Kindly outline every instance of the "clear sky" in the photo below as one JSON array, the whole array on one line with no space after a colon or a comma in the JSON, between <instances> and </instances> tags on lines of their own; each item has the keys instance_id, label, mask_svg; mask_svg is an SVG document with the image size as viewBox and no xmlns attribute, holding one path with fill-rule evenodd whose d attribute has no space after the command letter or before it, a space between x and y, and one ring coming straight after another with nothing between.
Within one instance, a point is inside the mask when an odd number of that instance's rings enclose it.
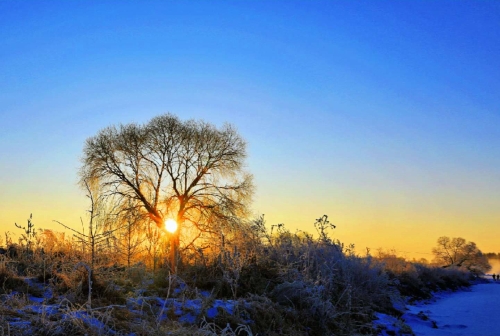
<instances>
[{"instance_id":1,"label":"clear sky","mask_svg":"<svg viewBox=\"0 0 500 336\"><path fill-rule=\"evenodd\" d=\"M484 251L500 252L500 1L94 1L27 1L1 0L0 13L0 230L18 231L13 223L24 224L31 212L37 228L56 228L54 218L78 229L87 204L76 182L84 140L111 124L146 121L168 111L184 119L203 119L218 125L228 121L236 126L249 145L248 169L254 174L257 190L253 206L255 213L264 213L268 224L285 223L292 231L299 229L312 232L314 220L325 213L337 227L333 234L344 243L354 243L361 254L366 247L395 249L410 257L426 257L439 236L461 236L476 243Z\"/></svg>"}]
</instances>

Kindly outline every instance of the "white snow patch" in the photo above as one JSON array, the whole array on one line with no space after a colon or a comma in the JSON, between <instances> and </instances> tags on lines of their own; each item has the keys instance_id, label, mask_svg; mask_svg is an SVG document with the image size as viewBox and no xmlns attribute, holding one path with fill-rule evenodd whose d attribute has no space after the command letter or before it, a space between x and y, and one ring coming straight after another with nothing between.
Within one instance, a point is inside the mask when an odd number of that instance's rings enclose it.
<instances>
[{"instance_id":1,"label":"white snow patch","mask_svg":"<svg viewBox=\"0 0 500 336\"><path fill-rule=\"evenodd\" d=\"M416 336L424 335L429 336L440 335L438 336L458 335L469 336L473 335L490 336L495 336L500 335L500 327L498 323L498 313L497 306L500 302L500 283L488 283L473 285L470 290L451 293L442 294L433 302L424 304L408 305L409 311L403 315L403 319L412 329Z\"/></svg>"},{"instance_id":2,"label":"white snow patch","mask_svg":"<svg viewBox=\"0 0 500 336\"><path fill-rule=\"evenodd\" d=\"M377 320L374 321L374 326L376 327L380 327L380 336L382 336L397 335L400 330L401 326L401 321L396 318L396 317L389 315L381 313L376 313Z\"/></svg>"}]
</instances>

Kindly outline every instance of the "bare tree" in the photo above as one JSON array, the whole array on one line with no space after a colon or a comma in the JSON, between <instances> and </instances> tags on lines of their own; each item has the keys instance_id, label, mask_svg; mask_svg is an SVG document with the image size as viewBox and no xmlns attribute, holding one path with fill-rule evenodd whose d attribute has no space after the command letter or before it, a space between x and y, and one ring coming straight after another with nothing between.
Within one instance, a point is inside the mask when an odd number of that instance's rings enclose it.
<instances>
[{"instance_id":1,"label":"bare tree","mask_svg":"<svg viewBox=\"0 0 500 336\"><path fill-rule=\"evenodd\" d=\"M473 272L483 272L488 271L491 267L486 256L480 251L474 242L468 242L463 238L452 238L444 236L439 238L438 237L437 246L432 251L435 256L435 261L444 267L457 267L466 269Z\"/></svg>"},{"instance_id":2,"label":"bare tree","mask_svg":"<svg viewBox=\"0 0 500 336\"><path fill-rule=\"evenodd\" d=\"M140 214L139 209L129 202L127 207L123 213L120 223L119 238L117 241L121 256L126 261L127 267L130 267L132 260L143 248L142 244L145 239L144 230L146 228L144 220Z\"/></svg>"},{"instance_id":3,"label":"bare tree","mask_svg":"<svg viewBox=\"0 0 500 336\"><path fill-rule=\"evenodd\" d=\"M78 243L82 244L82 251L84 254L87 247L90 251L90 266L93 271L96 261L98 252L102 251L105 244L109 244L109 239L118 228L112 230L112 222L115 216L116 206L113 201L108 199L107 195L101 193L96 188L98 184L96 180L83 180L82 183L85 188L90 202L90 206L88 211L89 215L88 229L88 233L85 233L85 228L82 219L82 230L81 232L71 228L64 224L56 220L57 223L74 232L74 236Z\"/></svg>"},{"instance_id":4,"label":"bare tree","mask_svg":"<svg viewBox=\"0 0 500 336\"><path fill-rule=\"evenodd\" d=\"M120 196L123 203L129 200L140 203L142 212L146 212L159 228L163 228L165 219L172 216L177 221L178 229L171 237L174 260L173 267L177 262L176 252L180 243L181 234L188 231L193 233L193 240L217 233L219 224L231 222L231 218L247 214L247 206L253 191L252 176L244 171L244 160L246 156L246 143L231 125L227 124L219 128L203 121L182 121L169 113L154 118L144 125L131 124L109 127L102 130L95 136L87 139L84 149L83 164L81 172L82 180L92 178L100 181L100 188L106 193Z\"/></svg>"},{"instance_id":5,"label":"bare tree","mask_svg":"<svg viewBox=\"0 0 500 336\"><path fill-rule=\"evenodd\" d=\"M157 267L158 261L160 254L160 249L162 241L162 233L160 229L156 226L150 222L145 226L145 249L151 261L151 265L153 269L153 272L155 272Z\"/></svg>"}]
</instances>

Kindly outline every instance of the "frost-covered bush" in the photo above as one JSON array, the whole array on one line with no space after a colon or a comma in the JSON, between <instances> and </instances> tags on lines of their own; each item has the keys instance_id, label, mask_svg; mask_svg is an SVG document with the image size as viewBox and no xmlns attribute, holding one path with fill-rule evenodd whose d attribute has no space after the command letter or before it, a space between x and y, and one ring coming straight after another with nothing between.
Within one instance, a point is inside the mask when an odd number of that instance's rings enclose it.
<instances>
[{"instance_id":1,"label":"frost-covered bush","mask_svg":"<svg viewBox=\"0 0 500 336\"><path fill-rule=\"evenodd\" d=\"M280 326L291 324L287 327L312 335L335 334L342 335L363 332L370 332L373 311L392 311L392 301L398 294L390 285L388 277L379 263L374 262L369 258L363 258L355 255L351 247L346 247L339 242L335 242L329 238L325 227L320 227L319 239L303 232L291 233L282 225L273 226L270 232L260 231L260 235L255 235L261 245L248 243L247 246L254 246L255 251L259 251L255 259L244 264L239 272L238 295L265 297L274 305L272 311L280 311L280 315L291 317L281 319ZM254 324L254 332L269 333L269 330L262 331ZM327 219L324 215L319 221L327 226ZM227 267L222 262L219 267ZM258 312L254 310L249 316Z\"/></svg>"},{"instance_id":2,"label":"frost-covered bush","mask_svg":"<svg viewBox=\"0 0 500 336\"><path fill-rule=\"evenodd\" d=\"M431 298L433 292L440 290L452 289L453 290L461 287L470 286L471 274L462 269L454 268L444 268L431 265L410 262L401 257L396 256L393 252L380 252L376 259L382 266L394 287L404 296L412 300Z\"/></svg>"}]
</instances>

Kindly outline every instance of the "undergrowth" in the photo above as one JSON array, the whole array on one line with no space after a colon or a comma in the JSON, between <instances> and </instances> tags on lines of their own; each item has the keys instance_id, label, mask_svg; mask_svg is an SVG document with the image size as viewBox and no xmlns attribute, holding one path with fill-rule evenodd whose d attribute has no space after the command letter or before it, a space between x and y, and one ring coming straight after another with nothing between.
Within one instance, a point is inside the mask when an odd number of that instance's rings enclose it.
<instances>
[{"instance_id":1,"label":"undergrowth","mask_svg":"<svg viewBox=\"0 0 500 336\"><path fill-rule=\"evenodd\" d=\"M282 224L266 228L263 217L239 227L239 231L221 244L212 243L212 248L190 255L187 249L177 274L173 274L166 265L166 257L157 261L153 269L142 262L126 266L109 254L93 267L88 266L85 252L75 250L63 242L44 248L43 242L34 241L29 250L10 244L6 250L17 252L0 256L0 335L246 335L375 335L378 331L372 326L376 311L398 317L402 314L401 304L408 301L429 298L434 291L460 288L469 285L471 278L469 273L456 269L446 269L408 261L391 253L380 253L376 256L356 254L353 247L331 239L329 233L334 227L324 215L316 221L317 237L303 232L290 232Z\"/></svg>"}]
</instances>

